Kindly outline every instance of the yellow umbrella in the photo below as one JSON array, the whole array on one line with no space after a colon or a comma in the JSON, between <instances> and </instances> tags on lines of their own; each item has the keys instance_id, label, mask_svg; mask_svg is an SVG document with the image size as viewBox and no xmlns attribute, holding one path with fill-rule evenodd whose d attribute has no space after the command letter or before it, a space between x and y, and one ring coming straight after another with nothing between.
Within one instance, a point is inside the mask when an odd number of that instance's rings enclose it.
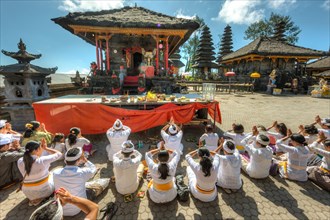
<instances>
[{"instance_id":1,"label":"yellow umbrella","mask_svg":"<svg viewBox=\"0 0 330 220\"><path fill-rule=\"evenodd\" d=\"M260 74L256 72L252 73L250 75L251 78L260 78Z\"/></svg>"}]
</instances>

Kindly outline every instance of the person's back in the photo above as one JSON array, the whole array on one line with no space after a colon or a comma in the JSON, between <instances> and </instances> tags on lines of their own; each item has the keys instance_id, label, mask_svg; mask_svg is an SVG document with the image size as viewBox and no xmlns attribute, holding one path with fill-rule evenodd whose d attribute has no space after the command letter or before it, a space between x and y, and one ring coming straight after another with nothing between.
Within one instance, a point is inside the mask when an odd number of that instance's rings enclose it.
<instances>
[{"instance_id":1,"label":"person's back","mask_svg":"<svg viewBox=\"0 0 330 220\"><path fill-rule=\"evenodd\" d=\"M161 134L161 135L165 142L165 147L168 149L174 150L180 152L178 153L182 154L183 146L181 142L183 134L182 130L179 131L175 134L168 134L164 131L162 129Z\"/></svg>"},{"instance_id":2,"label":"person's back","mask_svg":"<svg viewBox=\"0 0 330 220\"><path fill-rule=\"evenodd\" d=\"M218 174L217 185L223 188L230 189L237 189L241 188L242 184L241 178L240 175L241 165L241 161L239 153L236 149L233 154L229 155L219 155L220 159L219 171Z\"/></svg>"},{"instance_id":3,"label":"person's back","mask_svg":"<svg viewBox=\"0 0 330 220\"><path fill-rule=\"evenodd\" d=\"M81 148L74 148L76 149L71 149L66 153L65 160L67 165L63 168L58 168L53 171L53 177L54 181L55 189L56 190L62 187L68 189L70 193L74 196L82 197L83 198L87 198L85 184L89 179L93 177L96 172L96 168L94 164L89 161L85 158ZM69 204L63 206L64 216L73 216L79 213L80 209L73 205ZM78 166L82 162L86 163L83 168Z\"/></svg>"},{"instance_id":4,"label":"person's back","mask_svg":"<svg viewBox=\"0 0 330 220\"><path fill-rule=\"evenodd\" d=\"M124 194L134 193L136 190L138 186L139 180L137 175L137 171L141 161L142 157L141 153L135 150L127 158L123 155L121 151L116 153L113 157L113 169L115 177L116 182L115 183L117 191L121 194L126 195Z\"/></svg>"}]
</instances>

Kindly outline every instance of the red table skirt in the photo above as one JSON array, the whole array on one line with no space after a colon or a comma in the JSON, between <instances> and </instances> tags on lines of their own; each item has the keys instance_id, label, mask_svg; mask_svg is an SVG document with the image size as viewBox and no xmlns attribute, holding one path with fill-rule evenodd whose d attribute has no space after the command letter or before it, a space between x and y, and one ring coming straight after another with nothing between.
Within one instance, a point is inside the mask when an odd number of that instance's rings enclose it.
<instances>
[{"instance_id":1,"label":"red table skirt","mask_svg":"<svg viewBox=\"0 0 330 220\"><path fill-rule=\"evenodd\" d=\"M48 131L52 133L61 132L67 135L71 127L77 127L81 128L83 134L96 134L105 133L113 124L116 119L122 120L123 124L131 128L132 132L136 132L146 130L150 128L162 125L169 121L172 115L176 123L187 123L191 121L197 109L207 108L210 116L218 122L221 123L221 116L219 104L218 102L212 102L207 104L196 103L192 103L180 106L170 103L166 104L151 110L132 110L114 107L96 103L49 103L33 103L36 119L37 120L45 124Z\"/></svg>"}]
</instances>

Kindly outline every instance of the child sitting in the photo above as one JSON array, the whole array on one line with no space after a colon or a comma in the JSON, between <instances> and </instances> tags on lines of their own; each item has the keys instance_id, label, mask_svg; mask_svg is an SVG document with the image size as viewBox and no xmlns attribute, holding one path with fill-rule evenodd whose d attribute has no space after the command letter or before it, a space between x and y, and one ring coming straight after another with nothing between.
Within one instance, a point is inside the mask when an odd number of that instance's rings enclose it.
<instances>
[{"instance_id":1,"label":"child sitting","mask_svg":"<svg viewBox=\"0 0 330 220\"><path fill-rule=\"evenodd\" d=\"M247 136L244 132L244 128L242 124L237 124L233 123L232 126L232 131L234 132L227 131L229 132L224 132L223 136L230 137L234 142L236 147L239 151L240 153L244 153L244 148L241 144L241 141Z\"/></svg>"},{"instance_id":2,"label":"child sitting","mask_svg":"<svg viewBox=\"0 0 330 220\"><path fill-rule=\"evenodd\" d=\"M205 141L205 146L209 151L213 151L218 147L219 139L218 134L213 132L213 126L209 124L205 126L205 133L200 137L199 142L199 147L202 147L203 145L203 141Z\"/></svg>"}]
</instances>

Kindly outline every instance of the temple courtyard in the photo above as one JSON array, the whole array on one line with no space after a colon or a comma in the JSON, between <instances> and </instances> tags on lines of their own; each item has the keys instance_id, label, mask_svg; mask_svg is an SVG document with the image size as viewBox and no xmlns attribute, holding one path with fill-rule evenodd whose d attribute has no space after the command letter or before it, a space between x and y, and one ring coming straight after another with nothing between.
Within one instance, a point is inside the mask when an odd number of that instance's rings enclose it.
<instances>
[{"instance_id":1,"label":"temple courtyard","mask_svg":"<svg viewBox=\"0 0 330 220\"><path fill-rule=\"evenodd\" d=\"M166 204L155 204L148 197L147 192L144 198L133 197L133 201L125 202L124 197L116 192L114 183L110 183L110 187L98 197L96 201L101 209L109 202L115 202L118 206L118 210L113 219L238 219L329 219L330 213L330 194L309 181L301 183L282 179L278 176L274 177L271 176L263 180L253 180L242 173L243 187L236 193L228 194L218 187L218 196L215 201L208 203L200 202L192 197L186 202L180 202L176 200ZM246 132L250 132L252 125L261 124L267 127L271 126L273 121L284 122L293 132L297 131L300 124L309 124L313 122L315 116L328 117L330 113L330 99L318 99L303 95L272 96L264 94L229 94L217 93L216 98L220 103L223 124L216 124L223 131L229 130L234 122L243 124ZM28 201L21 192L16 193L17 184L5 190L0 191L0 219L28 219L36 207L28 207ZM101 177L106 178L113 176L112 163L107 161L105 148L108 143L106 134L87 136L98 150L90 160L100 168L95 178ZM194 124L183 126L184 138L183 136L184 154L195 149L197 141L204 130L202 125ZM155 144L157 139L160 140L160 127L146 131L132 134L129 139L134 141L143 140L144 146L139 150L143 153L147 151L149 146ZM187 164L183 155L177 169L177 174L186 174ZM147 191L147 183L146 178L140 186L140 190ZM57 161L52 168L64 165L63 161ZM72 218L63 219L84 219L82 213ZM184 180L187 184L187 176Z\"/></svg>"}]
</instances>

